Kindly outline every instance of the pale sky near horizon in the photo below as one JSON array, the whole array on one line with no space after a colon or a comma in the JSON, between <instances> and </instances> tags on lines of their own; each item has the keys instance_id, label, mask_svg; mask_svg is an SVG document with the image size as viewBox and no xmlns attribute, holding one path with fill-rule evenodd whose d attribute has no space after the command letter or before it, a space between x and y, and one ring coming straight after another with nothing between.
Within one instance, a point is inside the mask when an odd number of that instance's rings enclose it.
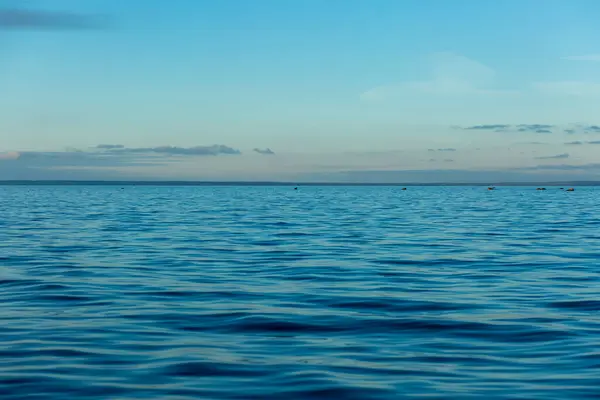
<instances>
[{"instance_id":1,"label":"pale sky near horizon","mask_svg":"<svg viewBox=\"0 0 600 400\"><path fill-rule=\"evenodd\" d=\"M0 179L127 179L354 180L468 180L487 170L490 179L600 179L600 24L600 3L593 0L506 0L498 3L474 0L172 0L0 0Z\"/></svg>"}]
</instances>

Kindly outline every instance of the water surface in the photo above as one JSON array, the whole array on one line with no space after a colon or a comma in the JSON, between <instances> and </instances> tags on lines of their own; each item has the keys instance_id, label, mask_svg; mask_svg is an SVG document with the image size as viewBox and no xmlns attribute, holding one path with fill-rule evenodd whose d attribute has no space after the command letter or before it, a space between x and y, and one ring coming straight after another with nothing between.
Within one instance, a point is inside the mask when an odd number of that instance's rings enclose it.
<instances>
[{"instance_id":1,"label":"water surface","mask_svg":"<svg viewBox=\"0 0 600 400\"><path fill-rule=\"evenodd\" d=\"M297 192L290 187L0 186L0 398L5 399L320 399L479 398L500 399L591 399L600 397L600 189L580 188L570 194L553 187L543 192L531 188L421 187L300 187Z\"/></svg>"}]
</instances>

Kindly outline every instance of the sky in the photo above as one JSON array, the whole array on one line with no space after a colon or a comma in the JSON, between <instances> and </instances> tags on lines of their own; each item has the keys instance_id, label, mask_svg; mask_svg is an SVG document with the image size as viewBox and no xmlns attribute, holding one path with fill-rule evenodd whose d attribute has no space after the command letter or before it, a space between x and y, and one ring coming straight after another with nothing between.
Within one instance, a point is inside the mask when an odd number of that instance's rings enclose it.
<instances>
[{"instance_id":1,"label":"sky","mask_svg":"<svg viewBox=\"0 0 600 400\"><path fill-rule=\"evenodd\" d=\"M600 2L593 0L504 0L498 3L473 0L174 0L0 0L0 179L93 179L244 180L385 182L504 181L600 179L600 27L595 18L600 12Z\"/></svg>"}]
</instances>

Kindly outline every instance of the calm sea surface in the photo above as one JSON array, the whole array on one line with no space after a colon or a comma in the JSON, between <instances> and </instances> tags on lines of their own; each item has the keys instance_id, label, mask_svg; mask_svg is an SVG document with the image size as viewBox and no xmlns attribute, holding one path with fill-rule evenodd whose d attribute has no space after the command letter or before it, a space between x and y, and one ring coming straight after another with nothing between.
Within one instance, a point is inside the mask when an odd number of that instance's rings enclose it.
<instances>
[{"instance_id":1,"label":"calm sea surface","mask_svg":"<svg viewBox=\"0 0 600 400\"><path fill-rule=\"evenodd\" d=\"M0 399L400 399L404 398L455 399L591 399L600 397L600 188L579 188L570 193L554 188L537 192L535 188L435 187L322 187L272 187L0 186Z\"/></svg>"}]
</instances>

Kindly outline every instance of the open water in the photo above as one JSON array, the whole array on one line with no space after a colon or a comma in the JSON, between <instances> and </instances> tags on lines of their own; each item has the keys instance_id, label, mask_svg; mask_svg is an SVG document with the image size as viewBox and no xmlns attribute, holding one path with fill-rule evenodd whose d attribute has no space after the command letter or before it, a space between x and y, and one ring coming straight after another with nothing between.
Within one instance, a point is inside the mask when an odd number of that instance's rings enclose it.
<instances>
[{"instance_id":1,"label":"open water","mask_svg":"<svg viewBox=\"0 0 600 400\"><path fill-rule=\"evenodd\" d=\"M578 187L575 192L502 187L492 192L482 187L364 187L278 187L0 186L0 399L410 399L591 399L600 397L600 189Z\"/></svg>"}]
</instances>

